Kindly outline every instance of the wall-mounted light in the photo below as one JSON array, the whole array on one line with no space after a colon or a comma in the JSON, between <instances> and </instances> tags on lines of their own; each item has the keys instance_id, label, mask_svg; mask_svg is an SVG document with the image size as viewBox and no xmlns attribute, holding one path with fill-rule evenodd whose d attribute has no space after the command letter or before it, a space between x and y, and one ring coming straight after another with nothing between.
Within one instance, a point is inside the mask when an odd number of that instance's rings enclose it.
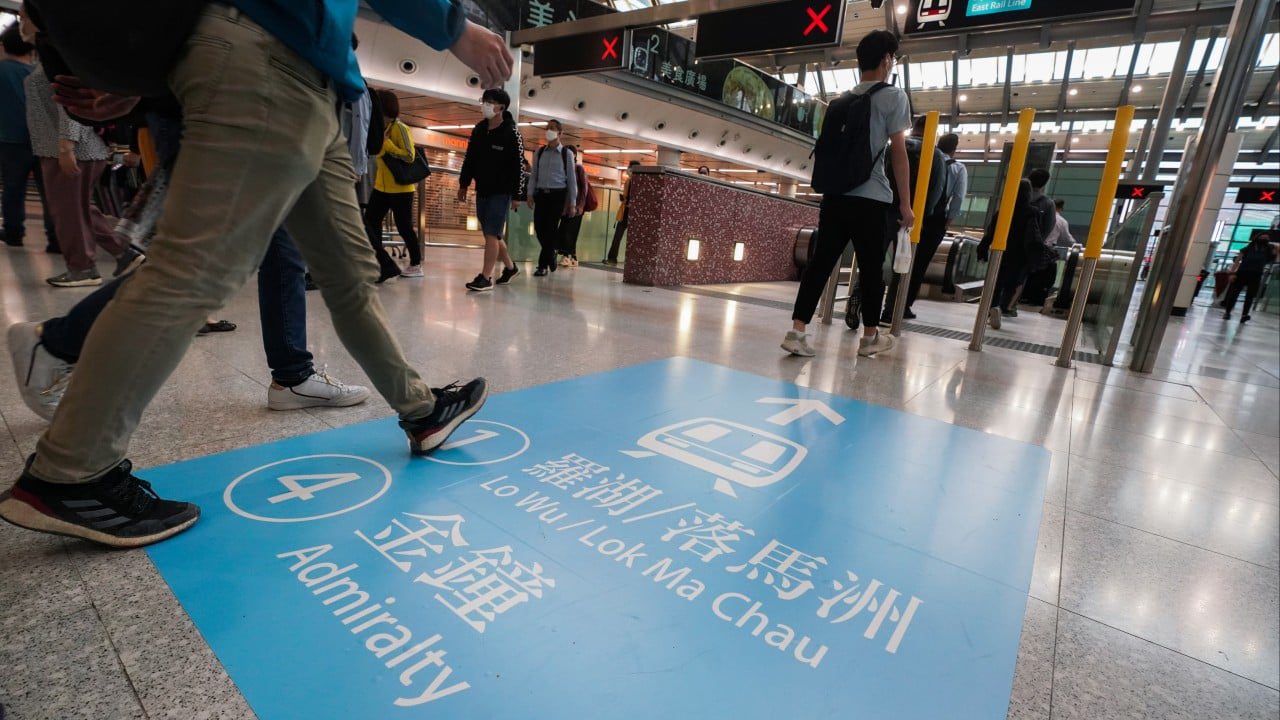
<instances>
[{"instance_id":1,"label":"wall-mounted light","mask_svg":"<svg viewBox=\"0 0 1280 720\"><path fill-rule=\"evenodd\" d=\"M734 243L733 258L734 261L739 262L743 260L745 249L745 243L741 242Z\"/></svg>"},{"instance_id":2,"label":"wall-mounted light","mask_svg":"<svg viewBox=\"0 0 1280 720\"><path fill-rule=\"evenodd\" d=\"M469 231L476 231L480 229L478 218L475 216L468 216L466 220L466 229Z\"/></svg>"},{"instance_id":3,"label":"wall-mounted light","mask_svg":"<svg viewBox=\"0 0 1280 720\"><path fill-rule=\"evenodd\" d=\"M700 256L700 240L691 237L688 241L686 256L688 261L697 261Z\"/></svg>"}]
</instances>

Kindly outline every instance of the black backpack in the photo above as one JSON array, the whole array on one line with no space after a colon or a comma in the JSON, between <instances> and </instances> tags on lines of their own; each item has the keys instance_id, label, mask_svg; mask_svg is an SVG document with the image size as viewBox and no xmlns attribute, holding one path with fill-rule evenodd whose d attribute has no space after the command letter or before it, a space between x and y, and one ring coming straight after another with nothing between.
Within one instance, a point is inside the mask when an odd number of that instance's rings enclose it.
<instances>
[{"instance_id":1,"label":"black backpack","mask_svg":"<svg viewBox=\"0 0 1280 720\"><path fill-rule=\"evenodd\" d=\"M885 148L873 153L870 140L870 117L873 95L890 84L881 82L861 94L846 92L829 105L823 126L813 150L814 166L811 185L815 191L824 195L839 195L860 186L869 179Z\"/></svg>"},{"instance_id":2,"label":"black backpack","mask_svg":"<svg viewBox=\"0 0 1280 720\"><path fill-rule=\"evenodd\" d=\"M937 162L942 153L935 148L934 155L931 159L932 164L929 185L927 191L925 213L926 217L934 215L944 198L947 169L945 161ZM914 203L914 194L919 172L923 142L920 138L912 136L907 138L906 147L909 165L909 180L913 195L912 199ZM885 172L890 179L894 175L893 170L892 155L886 157ZM891 182L893 194L893 204L896 208L901 200L896 183Z\"/></svg>"},{"instance_id":3,"label":"black backpack","mask_svg":"<svg viewBox=\"0 0 1280 720\"><path fill-rule=\"evenodd\" d=\"M37 44L42 62L51 77L57 74L77 75L89 87L122 95L154 97L168 94L168 75L181 54L206 4L205 0L48 0L29 0L28 8L41 32Z\"/></svg>"}]
</instances>

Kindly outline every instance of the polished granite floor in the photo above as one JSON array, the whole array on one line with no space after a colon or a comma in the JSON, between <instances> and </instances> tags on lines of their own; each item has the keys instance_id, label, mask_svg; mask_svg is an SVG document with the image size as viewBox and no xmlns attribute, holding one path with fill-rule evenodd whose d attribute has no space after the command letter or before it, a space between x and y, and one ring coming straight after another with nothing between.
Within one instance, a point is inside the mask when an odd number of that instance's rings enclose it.
<instances>
[{"instance_id":1,"label":"polished granite floor","mask_svg":"<svg viewBox=\"0 0 1280 720\"><path fill-rule=\"evenodd\" d=\"M857 361L854 335L839 325L817 328L817 359L788 359L776 348L789 316L773 307L680 291L625 286L616 274L584 268L539 280L523 274L511 287L476 297L462 290L478 259L474 251L430 249L426 279L394 282L380 292L409 355L436 383L483 373L500 392L679 354L693 357L1045 446L1054 454L1009 717L1030 720L1276 718L1280 710L1280 335L1274 315L1244 327L1206 319L1204 309L1174 324L1158 371L1147 377L1089 364L1063 371L1042 356L997 349L971 354L961 342L908 333L893 356ZM37 535L0 524L0 701L13 719L244 718L254 716L143 552L105 552L80 542ZM381 400L353 409L272 413L265 408L267 382L252 287L235 296L221 316L241 324L237 333L200 338L143 419L131 455L140 468L391 414ZM86 292L49 289L41 280L56 270L51 258L32 249L0 252L0 324L62 312ZM0 382L0 477L14 478L44 424L24 408L11 381ZM309 327L316 358L341 379L360 382L361 374L339 345L318 296L312 295Z\"/></svg>"}]
</instances>

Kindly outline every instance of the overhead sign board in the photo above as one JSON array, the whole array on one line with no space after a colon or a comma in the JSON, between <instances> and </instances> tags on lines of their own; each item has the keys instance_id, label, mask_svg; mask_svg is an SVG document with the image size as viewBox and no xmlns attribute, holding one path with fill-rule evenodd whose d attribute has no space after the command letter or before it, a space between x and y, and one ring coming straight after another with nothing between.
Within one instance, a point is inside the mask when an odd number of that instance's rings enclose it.
<instances>
[{"instance_id":1,"label":"overhead sign board","mask_svg":"<svg viewBox=\"0 0 1280 720\"><path fill-rule=\"evenodd\" d=\"M1145 199L1154 194L1165 192L1165 186L1160 184L1140 183L1130 183L1122 182L1118 184L1115 196L1116 199L1131 200L1138 200Z\"/></svg>"},{"instance_id":2,"label":"overhead sign board","mask_svg":"<svg viewBox=\"0 0 1280 720\"><path fill-rule=\"evenodd\" d=\"M1271 205L1280 204L1280 189L1274 186L1254 186L1250 187L1240 187L1237 192L1235 202L1241 204L1269 204Z\"/></svg>"},{"instance_id":3,"label":"overhead sign board","mask_svg":"<svg viewBox=\"0 0 1280 720\"><path fill-rule=\"evenodd\" d=\"M1050 454L1043 448L692 359L674 358L498 395L430 458L412 458L393 417L141 471L161 494L198 502L204 514L192 530L148 549L150 557L259 719L702 718L834 720L853 717L1005 720L1035 555Z\"/></svg>"},{"instance_id":4,"label":"overhead sign board","mask_svg":"<svg viewBox=\"0 0 1280 720\"><path fill-rule=\"evenodd\" d=\"M623 69L627 67L629 55L630 31L616 29L608 31L590 33L540 42L534 45L534 74L541 77L553 77Z\"/></svg>"},{"instance_id":5,"label":"overhead sign board","mask_svg":"<svg viewBox=\"0 0 1280 720\"><path fill-rule=\"evenodd\" d=\"M700 59L748 56L795 50L835 46L840 42L846 3L841 0L786 0L770 4L707 14L698 18L696 36L696 57Z\"/></svg>"},{"instance_id":6,"label":"overhead sign board","mask_svg":"<svg viewBox=\"0 0 1280 720\"><path fill-rule=\"evenodd\" d=\"M1135 0L908 0L904 31L905 35L952 33L996 26L1042 23L1047 21L1106 15L1120 15L1132 13Z\"/></svg>"}]
</instances>

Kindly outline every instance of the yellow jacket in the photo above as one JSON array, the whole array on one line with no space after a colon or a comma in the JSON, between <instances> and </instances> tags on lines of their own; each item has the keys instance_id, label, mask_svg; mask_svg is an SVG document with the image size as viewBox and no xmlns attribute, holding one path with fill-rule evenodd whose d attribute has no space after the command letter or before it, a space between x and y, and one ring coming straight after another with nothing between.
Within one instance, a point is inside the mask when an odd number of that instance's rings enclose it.
<instances>
[{"instance_id":1,"label":"yellow jacket","mask_svg":"<svg viewBox=\"0 0 1280 720\"><path fill-rule=\"evenodd\" d=\"M402 185L397 182L383 160L384 155L389 155L411 163L415 157L415 148L406 125L396 119L388 125L381 150L376 157L376 169L374 179L374 189L386 193L410 193L416 190L415 185Z\"/></svg>"}]
</instances>

